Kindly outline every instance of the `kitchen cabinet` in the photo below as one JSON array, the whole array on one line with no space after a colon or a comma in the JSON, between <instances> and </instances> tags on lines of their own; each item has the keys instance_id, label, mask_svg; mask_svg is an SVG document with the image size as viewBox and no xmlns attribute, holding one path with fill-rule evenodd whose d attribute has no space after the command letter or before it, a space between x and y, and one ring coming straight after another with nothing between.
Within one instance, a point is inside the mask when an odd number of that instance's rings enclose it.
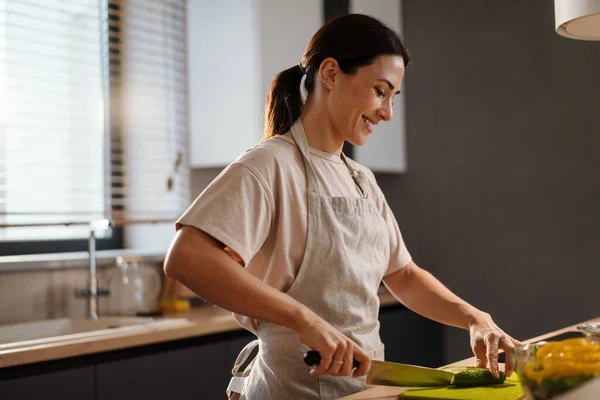
<instances>
[{"instance_id":1,"label":"kitchen cabinet","mask_svg":"<svg viewBox=\"0 0 600 400\"><path fill-rule=\"evenodd\" d=\"M258 143L262 137L264 104L270 85L276 74L299 63L309 40L324 22L324 12L322 0L310 0L299 2L292 0L232 0L225 2L215 2L211 0L189 0L188 5L188 61L190 157L191 168L204 168L223 167L232 162L248 148ZM400 94L394 103L392 121L379 124L364 146L353 148L353 158L376 172L400 173L406 170L404 95ZM381 20L397 32L402 33L401 0L351 0L349 10L371 15Z\"/></svg>"},{"instance_id":2,"label":"kitchen cabinet","mask_svg":"<svg viewBox=\"0 0 600 400\"><path fill-rule=\"evenodd\" d=\"M230 332L158 343L72 358L0 369L0 399L16 399L23 400L50 397L64 399L129 400L133 399L160 400L173 398L179 400L204 398L209 399L226 399L225 391L231 376L231 371L238 354L245 345L255 338L248 331L238 330ZM440 325L411 312L402 305L381 308L380 316L382 339L386 345L386 356L387 360L429 366L438 366L442 364L443 348L442 329Z\"/></svg>"},{"instance_id":3,"label":"kitchen cabinet","mask_svg":"<svg viewBox=\"0 0 600 400\"><path fill-rule=\"evenodd\" d=\"M174 341L67 359L8 368L0 368L0 399L37 400L48 397L69 400L95 399L100 400L129 400L133 399L160 400L175 398L179 400L204 398L209 399L226 399L225 393L237 354L254 336L244 330Z\"/></svg>"},{"instance_id":4,"label":"kitchen cabinet","mask_svg":"<svg viewBox=\"0 0 600 400\"><path fill-rule=\"evenodd\" d=\"M29 366L21 368L14 368L9 371L0 371L0 399L37 400L48 398L66 400L75 400L94 399L94 366L87 366L73 367L54 369L53 362L47 367Z\"/></svg>"},{"instance_id":5,"label":"kitchen cabinet","mask_svg":"<svg viewBox=\"0 0 600 400\"><path fill-rule=\"evenodd\" d=\"M218 2L211 0L191 0L187 2L188 11L187 36L188 46L188 73L190 156L191 167L219 167L229 164L247 148L257 143L260 138L260 128L261 102L259 97L260 85L258 78L260 73L258 13L253 1L237 0Z\"/></svg>"},{"instance_id":6,"label":"kitchen cabinet","mask_svg":"<svg viewBox=\"0 0 600 400\"><path fill-rule=\"evenodd\" d=\"M137 398L148 400L175 398L183 400L188 399L208 398L212 399L225 398L226 378L224 374L226 370L224 351L225 347L223 343L217 342L208 344L195 346L138 356L132 358L100 363L96 366L97 376L97 400L122 400Z\"/></svg>"},{"instance_id":7,"label":"kitchen cabinet","mask_svg":"<svg viewBox=\"0 0 600 400\"><path fill-rule=\"evenodd\" d=\"M432 367L438 367L443 365L443 325L419 315L401 305L382 308L380 312L380 335L385 347L386 360L394 362Z\"/></svg>"},{"instance_id":8,"label":"kitchen cabinet","mask_svg":"<svg viewBox=\"0 0 600 400\"><path fill-rule=\"evenodd\" d=\"M391 121L383 121L375 127L374 133L369 136L365 145L353 147L353 159L369 168L375 172L392 173L402 173L407 170L406 151L406 127L404 86L394 102L393 109L393 117ZM350 12L370 15L380 20L402 36L402 2L398 0L350 0Z\"/></svg>"},{"instance_id":9,"label":"kitchen cabinet","mask_svg":"<svg viewBox=\"0 0 600 400\"><path fill-rule=\"evenodd\" d=\"M209 399L226 399L225 393L237 353L253 337L248 333L240 331L207 337L150 346L146 349L135 351L127 350L119 354L113 354L110 360L105 360L96 364L97 400L127 400L138 398L146 400L175 398L179 400L204 398Z\"/></svg>"},{"instance_id":10,"label":"kitchen cabinet","mask_svg":"<svg viewBox=\"0 0 600 400\"><path fill-rule=\"evenodd\" d=\"M190 156L191 168L223 167L235 160L246 149L260 142L262 136L264 103L271 83L277 73L299 63L308 41L323 22L322 0L307 0L300 2L292 0L229 0L225 2L216 2L212 0L189 0L187 4L188 10L188 61Z\"/></svg>"}]
</instances>

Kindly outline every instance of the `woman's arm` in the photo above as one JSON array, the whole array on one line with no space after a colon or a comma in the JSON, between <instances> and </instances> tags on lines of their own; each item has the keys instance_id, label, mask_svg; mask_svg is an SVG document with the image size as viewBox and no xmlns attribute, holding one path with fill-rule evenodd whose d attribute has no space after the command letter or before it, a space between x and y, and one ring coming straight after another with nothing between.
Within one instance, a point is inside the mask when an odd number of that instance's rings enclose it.
<instances>
[{"instance_id":1,"label":"woman's arm","mask_svg":"<svg viewBox=\"0 0 600 400\"><path fill-rule=\"evenodd\" d=\"M398 271L387 276L383 280L389 291L401 302L410 309L426 317L441 323L464 329L467 329L482 312L467 303L454 294L432 275L419 267L413 261Z\"/></svg>"},{"instance_id":2,"label":"woman's arm","mask_svg":"<svg viewBox=\"0 0 600 400\"><path fill-rule=\"evenodd\" d=\"M164 271L168 276L179 281L207 301L231 311L257 319L285 326L297 332L308 317L310 310L283 293L266 285L243 268L224 251L220 243L209 235L193 227L185 226L176 234L165 260Z\"/></svg>"},{"instance_id":3,"label":"woman's arm","mask_svg":"<svg viewBox=\"0 0 600 400\"><path fill-rule=\"evenodd\" d=\"M499 347L504 349L506 353L506 374L510 376L514 368L514 364L510 350L520 343L501 330L493 321L490 315L477 309L454 294L432 275L419 267L413 261L398 271L386 276L383 280L387 288L396 298L410 309L426 317L441 323L461 328L470 331L472 349L478 360L478 365L484 367L489 363L490 371L497 376L498 370L497 359Z\"/></svg>"},{"instance_id":4,"label":"woman's arm","mask_svg":"<svg viewBox=\"0 0 600 400\"><path fill-rule=\"evenodd\" d=\"M321 353L322 362L312 373L316 375L349 375L352 369L352 358L358 360L362 365L355 371L354 376L365 375L370 367L370 359L367 353L308 308L286 294L267 285L252 275L224 251L221 244L211 236L193 227L183 226L176 235L169 249L164 266L165 273L170 277L177 280L209 302L236 313L260 320L284 326L297 332L301 342ZM331 362L334 359L344 360L344 364Z\"/></svg>"}]
</instances>

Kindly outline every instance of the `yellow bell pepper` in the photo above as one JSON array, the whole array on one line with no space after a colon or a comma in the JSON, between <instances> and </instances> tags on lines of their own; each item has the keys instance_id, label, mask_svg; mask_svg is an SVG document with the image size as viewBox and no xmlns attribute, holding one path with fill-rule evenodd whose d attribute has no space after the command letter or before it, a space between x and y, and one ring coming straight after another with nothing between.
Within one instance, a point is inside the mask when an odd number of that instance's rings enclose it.
<instances>
[{"instance_id":1,"label":"yellow bell pepper","mask_svg":"<svg viewBox=\"0 0 600 400\"><path fill-rule=\"evenodd\" d=\"M537 351L535 359L527 362L524 368L524 373L528 378L536 380L538 383L546 377L558 378L584 374L596 374L600 375L600 343L581 338L582 339L570 339L559 342L552 342L544 345Z\"/></svg>"}]
</instances>

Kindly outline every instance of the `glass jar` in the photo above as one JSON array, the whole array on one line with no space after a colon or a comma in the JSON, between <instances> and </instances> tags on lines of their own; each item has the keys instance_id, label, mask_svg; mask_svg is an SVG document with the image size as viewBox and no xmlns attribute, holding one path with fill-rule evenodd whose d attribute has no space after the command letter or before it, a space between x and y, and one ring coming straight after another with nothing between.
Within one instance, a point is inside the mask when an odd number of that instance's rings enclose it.
<instances>
[{"instance_id":1,"label":"glass jar","mask_svg":"<svg viewBox=\"0 0 600 400\"><path fill-rule=\"evenodd\" d=\"M161 277L157 270L145 265L144 266L142 257L120 257L116 258L116 268L109 275L108 283L110 288L110 292L108 310L110 314L121 315L135 315L138 313L146 313L155 309L158 298L161 288Z\"/></svg>"}]
</instances>

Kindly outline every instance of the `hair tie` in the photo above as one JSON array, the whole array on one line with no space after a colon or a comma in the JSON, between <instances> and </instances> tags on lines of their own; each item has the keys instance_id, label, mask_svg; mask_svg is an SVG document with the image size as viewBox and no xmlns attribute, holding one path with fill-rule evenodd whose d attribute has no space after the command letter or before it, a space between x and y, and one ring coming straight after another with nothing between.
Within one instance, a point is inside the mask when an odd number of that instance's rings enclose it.
<instances>
[{"instance_id":1,"label":"hair tie","mask_svg":"<svg viewBox=\"0 0 600 400\"><path fill-rule=\"evenodd\" d=\"M308 94L308 93L305 87L305 82L308 74L304 73L301 79L300 84L300 93L301 103L304 105L306 101Z\"/></svg>"}]
</instances>

